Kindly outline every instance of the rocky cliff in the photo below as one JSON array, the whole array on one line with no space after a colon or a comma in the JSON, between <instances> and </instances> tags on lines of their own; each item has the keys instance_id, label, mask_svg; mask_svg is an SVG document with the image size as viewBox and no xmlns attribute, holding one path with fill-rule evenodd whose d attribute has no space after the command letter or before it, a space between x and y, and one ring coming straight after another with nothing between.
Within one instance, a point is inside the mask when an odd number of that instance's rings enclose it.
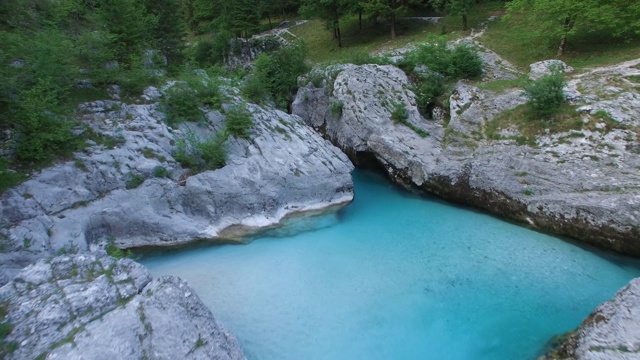
<instances>
[{"instance_id":1,"label":"rocky cliff","mask_svg":"<svg viewBox=\"0 0 640 360\"><path fill-rule=\"evenodd\" d=\"M582 105L579 109L579 130L549 131L533 139L525 137L516 126L497 128L493 120L500 113L526 103L521 89L509 89L499 92L487 91L463 82L458 83L445 111L450 116L434 116L435 120L427 120L417 111L415 96L409 89L410 81L401 70L392 66L365 65L361 66L347 65L327 68L323 74L323 85L318 87L311 83L299 89L292 111L345 151L355 163L373 163L383 168L391 179L410 188L423 190L449 200L471 205L538 228L632 255L640 255L640 176L637 170L640 166L636 132L625 117L633 118L640 108L640 102L628 100L635 97L631 80L640 73L637 60L604 70L584 74L571 80L566 90L568 96L574 103ZM393 122L391 115L398 103L407 109L406 124ZM604 88L596 84L608 84Z\"/></svg>"},{"instance_id":2,"label":"rocky cliff","mask_svg":"<svg viewBox=\"0 0 640 360\"><path fill-rule=\"evenodd\" d=\"M236 339L216 322L211 313L184 280L170 276L154 279L143 266L128 259L117 260L102 254L84 254L71 256L62 256L40 261L26 268L12 281L0 288L1 323L5 331L1 340L0 357L8 359L151 359L245 359Z\"/></svg>"},{"instance_id":3,"label":"rocky cliff","mask_svg":"<svg viewBox=\"0 0 640 360\"><path fill-rule=\"evenodd\" d=\"M570 333L567 340L555 351L547 355L542 359L551 360L611 360L618 359L623 360L640 359L640 323L638 319L640 315L640 279L634 279L624 288L617 293L615 297L599 306L580 326L576 331Z\"/></svg>"},{"instance_id":4,"label":"rocky cliff","mask_svg":"<svg viewBox=\"0 0 640 360\"><path fill-rule=\"evenodd\" d=\"M344 154L309 128L299 117L250 104L246 105L254 122L249 139L231 137L225 144L228 154L225 167L194 175L173 159L176 143L189 136L205 139L212 137L225 123L225 117L220 111L207 110L205 123L185 123L176 128L167 127L156 99L163 95L156 89L147 89L147 104L128 104L118 101L100 101L81 105L81 120L97 133L99 138L73 160L55 165L32 175L28 181L0 195L0 283L6 283L21 268L40 258L54 254L93 250L103 247L107 239L113 239L119 248L175 246L202 240L225 241L278 224L286 215L344 205L353 199L352 165ZM238 102L237 92L229 88L232 101Z\"/></svg>"}]
</instances>

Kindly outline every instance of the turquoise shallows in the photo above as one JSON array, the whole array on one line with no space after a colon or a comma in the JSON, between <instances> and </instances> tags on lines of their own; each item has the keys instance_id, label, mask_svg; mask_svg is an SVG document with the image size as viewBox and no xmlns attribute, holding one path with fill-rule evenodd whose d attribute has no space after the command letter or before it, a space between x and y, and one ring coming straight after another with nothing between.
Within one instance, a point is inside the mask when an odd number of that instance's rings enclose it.
<instances>
[{"instance_id":1,"label":"turquoise shallows","mask_svg":"<svg viewBox=\"0 0 640 360\"><path fill-rule=\"evenodd\" d=\"M574 328L600 303L610 298L633 277L640 276L640 261L595 251L476 212L414 196L398 189L376 175L356 170L354 174L356 200L338 213L293 221L284 229L259 238L247 245L214 246L148 256L142 261L156 276L170 274L185 278L221 323L237 336L248 358L261 360L362 359L470 359L531 359L540 353L551 336Z\"/></svg>"}]
</instances>

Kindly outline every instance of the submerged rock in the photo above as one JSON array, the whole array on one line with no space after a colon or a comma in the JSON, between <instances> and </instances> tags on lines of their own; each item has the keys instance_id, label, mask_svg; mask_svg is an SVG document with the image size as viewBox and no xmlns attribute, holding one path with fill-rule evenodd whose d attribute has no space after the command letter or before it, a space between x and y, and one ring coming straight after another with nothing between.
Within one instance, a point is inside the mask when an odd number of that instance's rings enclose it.
<instances>
[{"instance_id":1,"label":"submerged rock","mask_svg":"<svg viewBox=\"0 0 640 360\"><path fill-rule=\"evenodd\" d=\"M60 253L73 253L101 248L107 239L114 239L119 248L175 246L203 240L228 240L276 225L287 216L301 212L329 208L349 203L353 199L352 164L343 153L308 127L299 117L251 104L246 105L254 122L249 139L231 137L225 144L228 154L226 165L219 169L193 175L177 163L173 156L176 143L190 136L208 140L220 130L226 119L220 111L207 111L205 124L184 124L175 129L167 126L156 103L131 105L116 101L99 101L82 105L82 121L103 137L73 159L31 175L30 180L0 195L0 283L5 283L22 267L40 258ZM150 89L148 99L158 98L157 90Z\"/></svg>"},{"instance_id":2,"label":"submerged rock","mask_svg":"<svg viewBox=\"0 0 640 360\"><path fill-rule=\"evenodd\" d=\"M640 175L637 170L640 166L635 132L625 129L596 126L591 130L570 131L529 138L523 135L514 127L492 134L494 116L505 110L512 109L526 101L519 90L511 90L498 94L459 82L449 102L450 122L423 119L415 108L415 96L409 89L409 81L403 71L391 66L365 65L347 65L325 70L324 88L309 84L299 90L292 111L330 139L359 164L381 166L391 179L409 188L423 190L450 200L475 206L505 217L548 231L569 236L594 244L632 255L640 255L638 232L640 224ZM392 122L393 102L402 104L408 109L406 122L422 132L428 132L431 136L424 137L404 124ZM342 104L340 114L331 111L334 103Z\"/></svg>"},{"instance_id":3,"label":"submerged rock","mask_svg":"<svg viewBox=\"0 0 640 360\"><path fill-rule=\"evenodd\" d=\"M577 330L571 333L566 341L558 347L558 349L543 358L550 360L611 360L618 359L623 360L640 359L640 308L640 277L633 280L610 300L602 304L584 320Z\"/></svg>"},{"instance_id":4,"label":"submerged rock","mask_svg":"<svg viewBox=\"0 0 640 360\"><path fill-rule=\"evenodd\" d=\"M40 261L26 268L12 281L0 288L0 305L6 314L0 321L10 326L11 330L3 341L6 349L13 349L2 355L7 359L141 359L145 358L164 359L245 359L236 339L215 321L211 313L184 280L170 275L153 279L145 267L129 259L116 259L100 254L83 254L72 256L62 256Z\"/></svg>"}]
</instances>

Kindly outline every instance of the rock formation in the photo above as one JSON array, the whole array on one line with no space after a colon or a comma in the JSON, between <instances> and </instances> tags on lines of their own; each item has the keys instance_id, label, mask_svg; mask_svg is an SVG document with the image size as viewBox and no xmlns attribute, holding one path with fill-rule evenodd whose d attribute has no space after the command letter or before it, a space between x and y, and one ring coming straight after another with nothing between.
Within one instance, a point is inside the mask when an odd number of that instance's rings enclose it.
<instances>
[{"instance_id":1,"label":"rock formation","mask_svg":"<svg viewBox=\"0 0 640 360\"><path fill-rule=\"evenodd\" d=\"M416 110L415 96L409 89L409 81L402 71L392 66L364 65L346 65L324 69L324 85L317 87L311 83L300 89L293 105L293 111L343 150L357 163L374 163L384 169L391 179L410 188L423 190L449 200L472 205L544 230L573 237L594 244L632 255L640 255L640 190L637 186L640 182L640 159L635 132L615 124L624 122L624 118L612 110L595 114L580 113L580 129L545 134L534 139L523 135L516 126L495 130L493 120L496 115L526 102L521 90L515 89L497 93L459 82L449 101L450 119L426 120ZM401 103L408 111L407 123L431 135L424 138L403 124L391 121L394 103ZM591 77L584 77L580 85L573 84L575 102L591 100L589 92ZM621 78L639 71L630 64L623 65L624 71L614 69L607 73L608 78ZM617 99L634 95L619 85L613 92ZM340 104L341 113L332 112L333 104ZM633 103L627 103L627 107L639 110ZM631 113L620 106L616 111ZM571 83L566 92L571 93Z\"/></svg>"},{"instance_id":2,"label":"rock formation","mask_svg":"<svg viewBox=\"0 0 640 360\"><path fill-rule=\"evenodd\" d=\"M182 124L178 130L167 126L155 100L161 93L156 89L148 89L145 94L150 104L127 104L117 101L100 101L82 105L82 121L99 134L99 139L72 160L40 171L24 183L0 195L0 274L0 283L6 283L22 267L40 258L60 253L70 253L100 248L107 239L114 239L117 246L123 248L181 245L200 240L228 240L275 225L288 215L347 204L353 199L352 165L344 154L309 128L300 118L279 111L250 104L246 107L252 114L254 125L249 139L230 137L226 144L228 155L226 166L214 171L206 171L192 176L175 161L172 155L177 141L188 136L206 139L219 131L226 119L220 111L207 111L205 124Z\"/></svg>"},{"instance_id":3,"label":"rock formation","mask_svg":"<svg viewBox=\"0 0 640 360\"><path fill-rule=\"evenodd\" d=\"M570 333L567 340L555 351L545 356L544 359L551 360L621 360L640 359L640 323L638 319L640 315L640 277L633 280L624 288L617 293L615 297L599 306L579 327L576 331Z\"/></svg>"},{"instance_id":4,"label":"rock formation","mask_svg":"<svg viewBox=\"0 0 640 360\"><path fill-rule=\"evenodd\" d=\"M71 256L61 256L48 260L41 260L21 271L14 280L0 288L0 306L3 314L0 323L12 330L1 341L0 357L8 359L144 359L245 359L236 339L216 322L211 313L184 280L170 276L153 279L145 267L129 259L115 259L102 254L83 254Z\"/></svg>"}]
</instances>

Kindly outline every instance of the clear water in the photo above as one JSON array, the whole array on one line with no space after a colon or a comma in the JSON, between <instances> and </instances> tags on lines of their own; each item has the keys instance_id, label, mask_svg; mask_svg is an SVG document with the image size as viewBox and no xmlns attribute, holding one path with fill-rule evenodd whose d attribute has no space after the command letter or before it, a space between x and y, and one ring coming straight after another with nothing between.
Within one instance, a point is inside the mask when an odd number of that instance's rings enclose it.
<instances>
[{"instance_id":1,"label":"clear water","mask_svg":"<svg viewBox=\"0 0 640 360\"><path fill-rule=\"evenodd\" d=\"M368 173L355 172L356 200L339 213L294 221L285 229L260 238L247 245L216 246L148 256L142 261L155 275L174 274L186 279L221 323L236 334L249 359L530 359L538 355L551 336L573 329L599 304L612 296L632 278L640 275L640 262L597 252L486 215L411 195L392 186L381 178Z\"/></svg>"}]
</instances>

